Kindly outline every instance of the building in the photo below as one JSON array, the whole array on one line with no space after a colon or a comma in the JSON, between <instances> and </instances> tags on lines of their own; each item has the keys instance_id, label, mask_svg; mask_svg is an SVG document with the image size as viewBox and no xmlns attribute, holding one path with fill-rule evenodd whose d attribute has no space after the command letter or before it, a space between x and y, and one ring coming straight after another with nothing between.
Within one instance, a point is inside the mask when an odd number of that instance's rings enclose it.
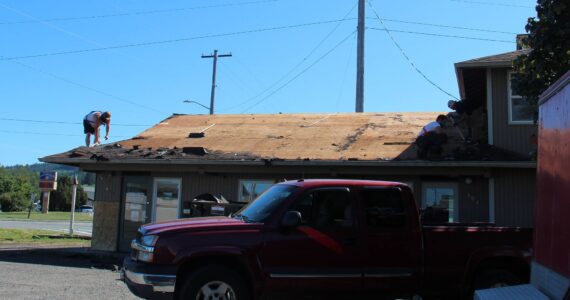
<instances>
[{"instance_id":1,"label":"building","mask_svg":"<svg viewBox=\"0 0 570 300\"><path fill-rule=\"evenodd\" d=\"M472 113L457 126L444 129L449 138L441 157L435 160L419 160L413 142L424 125L434 120L439 113L359 113L331 114L219 115L174 115L131 139L100 147L90 148L81 147L64 153L44 157L40 161L77 166L84 171L97 172L92 247L99 250L127 251L138 227L143 223L187 216L185 207L197 194L210 193L237 202L248 202L270 185L282 179L313 178L348 178L379 179L405 182L413 188L418 203L422 208L440 212L437 216L439 222L492 222L498 225L532 227L533 223L536 163L529 154L536 150L531 138L537 129L532 120L527 117L523 101L509 90L510 64L519 51L459 63L455 65L462 98L474 105Z\"/></svg>"}]
</instances>

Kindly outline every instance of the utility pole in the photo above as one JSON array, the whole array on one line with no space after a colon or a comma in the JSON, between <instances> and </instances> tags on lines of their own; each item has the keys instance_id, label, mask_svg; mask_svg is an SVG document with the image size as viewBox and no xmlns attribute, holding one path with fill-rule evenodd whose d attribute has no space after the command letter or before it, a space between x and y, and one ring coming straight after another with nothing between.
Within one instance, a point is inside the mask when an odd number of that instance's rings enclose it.
<instances>
[{"instance_id":1,"label":"utility pole","mask_svg":"<svg viewBox=\"0 0 570 300\"><path fill-rule=\"evenodd\" d=\"M359 0L358 5L358 11L357 44L357 67L356 90L356 107L355 112L363 112L364 108L364 50L365 28L365 0Z\"/></svg>"},{"instance_id":2,"label":"utility pole","mask_svg":"<svg viewBox=\"0 0 570 300\"><path fill-rule=\"evenodd\" d=\"M231 53L218 55L218 51L216 48L213 55L203 55L200 57L205 58L213 58L213 68L212 81L211 94L210 111L210 115L214 114L214 103L215 95L216 81L216 77L217 59L220 57L231 57L232 55Z\"/></svg>"}]
</instances>

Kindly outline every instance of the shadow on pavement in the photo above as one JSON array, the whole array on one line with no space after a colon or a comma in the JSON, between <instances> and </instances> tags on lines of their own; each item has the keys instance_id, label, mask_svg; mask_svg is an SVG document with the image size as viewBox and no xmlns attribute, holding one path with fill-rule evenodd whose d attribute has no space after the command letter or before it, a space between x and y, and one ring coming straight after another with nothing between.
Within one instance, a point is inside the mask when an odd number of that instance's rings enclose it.
<instances>
[{"instance_id":1,"label":"shadow on pavement","mask_svg":"<svg viewBox=\"0 0 570 300\"><path fill-rule=\"evenodd\" d=\"M31 264L47 265L78 268L101 269L116 271L120 270L124 256L128 254L106 253L91 251L89 248L81 247L76 248L52 248L30 249L0 249L0 263L5 262Z\"/></svg>"}]
</instances>

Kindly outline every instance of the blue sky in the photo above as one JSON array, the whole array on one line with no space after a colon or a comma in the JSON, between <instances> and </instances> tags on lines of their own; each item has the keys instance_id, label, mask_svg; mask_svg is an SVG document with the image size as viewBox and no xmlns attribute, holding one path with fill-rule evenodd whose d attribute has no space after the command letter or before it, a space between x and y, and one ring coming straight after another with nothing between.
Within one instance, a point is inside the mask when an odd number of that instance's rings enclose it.
<instances>
[{"instance_id":1,"label":"blue sky","mask_svg":"<svg viewBox=\"0 0 570 300\"><path fill-rule=\"evenodd\" d=\"M128 138L174 113L205 114L207 110L195 104L182 103L186 98L209 106L212 60L200 58L218 48L221 54L231 52L233 57L219 59L215 111L220 114L354 112L355 100L356 30L357 0L196 0L192 1L110 0L84 1L0 0L0 140L0 165L36 163L39 157L66 151L84 144L81 120L91 110L110 110L113 116L109 143ZM447 101L452 98L430 84L413 69L385 31L374 30L387 27L406 54L420 70L447 92L459 96L453 63L470 59L515 50L515 33L523 33L527 18L535 15L533 0L400 0L371 0L371 4L384 22L383 26L371 8L367 5L364 112L386 112L445 111Z\"/></svg>"}]
</instances>

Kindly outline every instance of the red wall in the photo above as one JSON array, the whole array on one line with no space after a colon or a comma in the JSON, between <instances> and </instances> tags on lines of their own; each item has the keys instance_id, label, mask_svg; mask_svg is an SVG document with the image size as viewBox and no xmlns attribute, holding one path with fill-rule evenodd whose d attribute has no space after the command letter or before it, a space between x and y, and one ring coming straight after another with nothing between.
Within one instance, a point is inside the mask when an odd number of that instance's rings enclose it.
<instances>
[{"instance_id":1,"label":"red wall","mask_svg":"<svg viewBox=\"0 0 570 300\"><path fill-rule=\"evenodd\" d=\"M540 105L539 120L539 137L537 179L536 224L534 240L535 260L541 264L565 276L570 278L570 87L568 79L570 72L562 79L566 78L566 87Z\"/></svg>"}]
</instances>

